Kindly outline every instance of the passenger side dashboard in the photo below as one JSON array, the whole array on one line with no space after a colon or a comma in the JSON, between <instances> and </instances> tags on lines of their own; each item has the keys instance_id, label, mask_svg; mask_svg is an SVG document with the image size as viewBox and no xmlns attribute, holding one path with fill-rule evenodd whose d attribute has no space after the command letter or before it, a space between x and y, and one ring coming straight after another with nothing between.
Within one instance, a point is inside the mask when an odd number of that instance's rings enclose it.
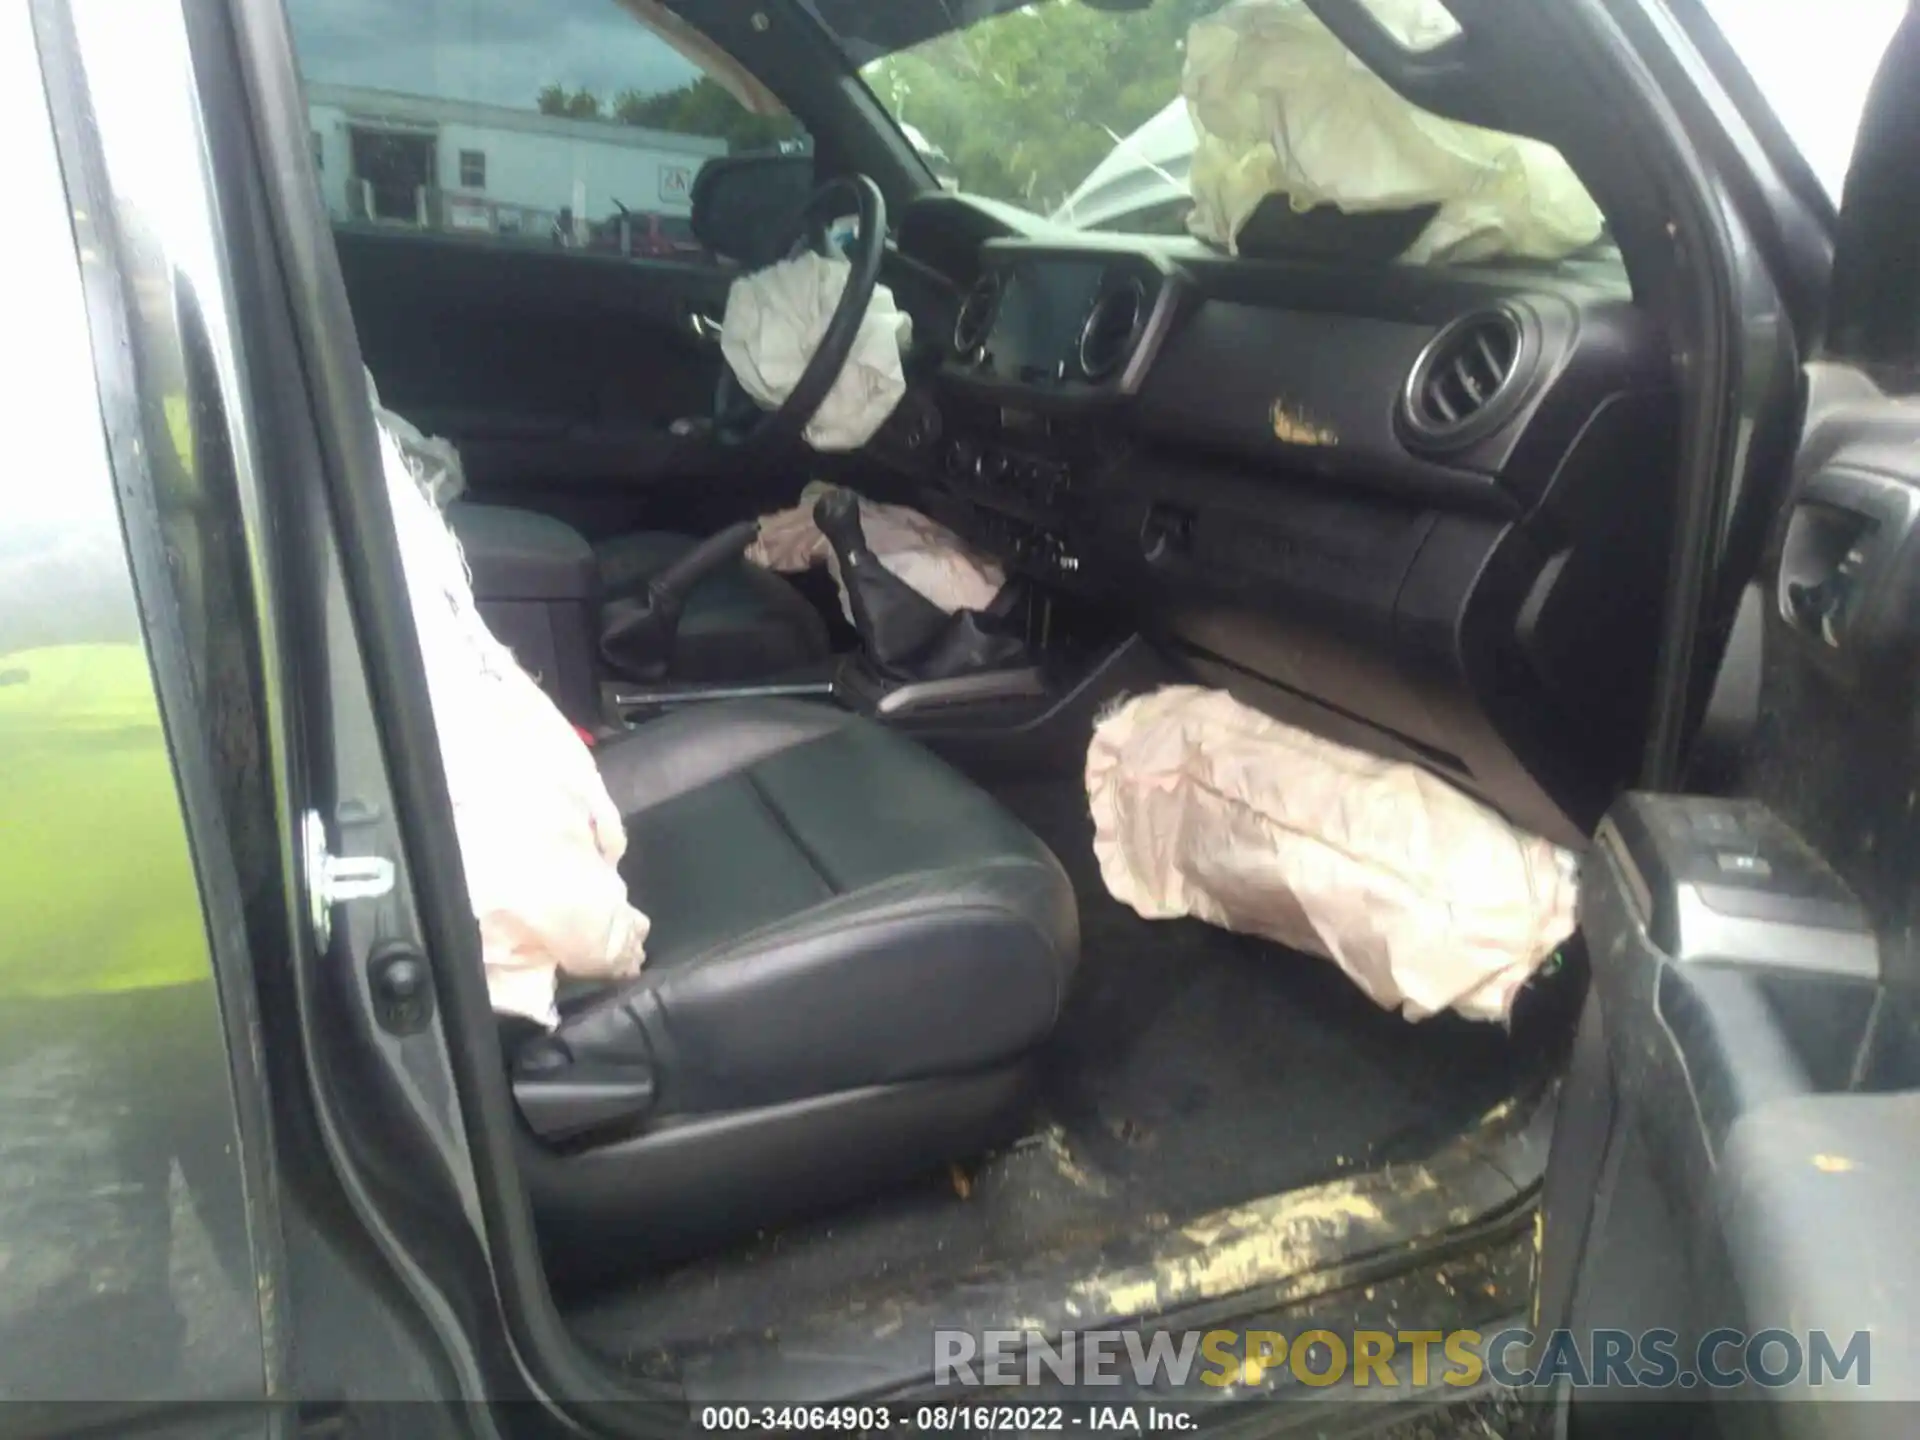
<instances>
[{"instance_id":1,"label":"passenger side dashboard","mask_svg":"<svg viewBox=\"0 0 1920 1440\"><path fill-rule=\"evenodd\" d=\"M1674 395L1666 339L1611 264L1442 270L1399 265L1361 269L1227 257L1188 242L1094 235L1039 239L997 234L979 242L942 365L891 426L880 453L918 481L924 506L1047 590L1118 609L1186 660L1196 677L1324 734L1438 770L1541 834L1579 844L1631 768L1643 735L1666 558L1675 447Z\"/></svg>"}]
</instances>

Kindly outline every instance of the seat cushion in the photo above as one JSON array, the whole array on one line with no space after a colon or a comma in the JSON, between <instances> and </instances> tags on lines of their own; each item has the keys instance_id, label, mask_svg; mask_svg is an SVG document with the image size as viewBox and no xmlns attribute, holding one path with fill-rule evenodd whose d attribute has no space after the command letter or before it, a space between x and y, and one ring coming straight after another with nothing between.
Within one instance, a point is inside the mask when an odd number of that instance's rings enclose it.
<instances>
[{"instance_id":1,"label":"seat cushion","mask_svg":"<svg viewBox=\"0 0 1920 1440\"><path fill-rule=\"evenodd\" d=\"M650 724L602 748L601 770L629 828L625 872L635 901L653 920L645 970L616 989L570 987L558 1036L578 1061L650 1066L656 1086L655 1116L711 1113L884 1084L979 1071L1021 1057L1052 1030L1078 954L1077 916L1071 884L1052 854L990 797L917 744L869 721L821 704L758 700L693 707Z\"/></svg>"},{"instance_id":2,"label":"seat cushion","mask_svg":"<svg viewBox=\"0 0 1920 1440\"><path fill-rule=\"evenodd\" d=\"M681 616L669 676L679 679L709 681L761 679L823 659L831 652L825 622L804 596L779 576L743 561L722 566L699 582L688 595ZM645 531L604 542L595 549L603 598L633 595L643 591L647 581L698 543L693 537Z\"/></svg>"}]
</instances>

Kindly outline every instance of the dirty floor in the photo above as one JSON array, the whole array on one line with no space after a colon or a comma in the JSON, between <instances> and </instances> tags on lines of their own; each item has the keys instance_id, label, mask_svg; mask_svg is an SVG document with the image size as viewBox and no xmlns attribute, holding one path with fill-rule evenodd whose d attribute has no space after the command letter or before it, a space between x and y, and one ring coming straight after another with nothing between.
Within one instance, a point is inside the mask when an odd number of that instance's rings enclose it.
<instances>
[{"instance_id":1,"label":"dirty floor","mask_svg":"<svg viewBox=\"0 0 1920 1440\"><path fill-rule=\"evenodd\" d=\"M788 1324L963 1280L987 1286L1026 1263L1353 1170L1430 1153L1516 1090L1530 1087L1554 1061L1561 1027L1521 1015L1513 1033L1443 1015L1415 1026L1375 1007L1330 963L1194 922L1146 922L1106 894L1093 859L1083 791L1077 781L999 787L999 797L1055 849L1081 897L1083 956L1074 991L1043 1064L1039 1106L1026 1138L1004 1151L907 1185L836 1215L786 1229L594 1300L570 1316L587 1344L649 1370L741 1331L775 1332Z\"/></svg>"}]
</instances>

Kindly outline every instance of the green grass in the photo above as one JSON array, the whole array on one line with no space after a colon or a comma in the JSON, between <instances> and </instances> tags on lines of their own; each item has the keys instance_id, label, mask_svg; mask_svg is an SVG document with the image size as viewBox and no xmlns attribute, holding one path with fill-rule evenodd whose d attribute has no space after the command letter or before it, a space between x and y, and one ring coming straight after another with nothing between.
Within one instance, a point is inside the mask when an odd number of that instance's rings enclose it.
<instances>
[{"instance_id":1,"label":"green grass","mask_svg":"<svg viewBox=\"0 0 1920 1440\"><path fill-rule=\"evenodd\" d=\"M0 994L45 996L148 987L204 979L210 972L203 917L178 794L142 650L135 645L99 645L17 652L0 659L0 668L26 671L26 679L0 688Z\"/></svg>"}]
</instances>

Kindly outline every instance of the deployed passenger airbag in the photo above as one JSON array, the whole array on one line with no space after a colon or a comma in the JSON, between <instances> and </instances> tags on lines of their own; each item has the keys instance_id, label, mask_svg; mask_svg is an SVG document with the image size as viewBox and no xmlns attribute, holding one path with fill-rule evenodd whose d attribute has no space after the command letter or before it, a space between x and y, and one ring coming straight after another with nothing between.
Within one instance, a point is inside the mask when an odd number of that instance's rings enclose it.
<instances>
[{"instance_id":1,"label":"deployed passenger airbag","mask_svg":"<svg viewBox=\"0 0 1920 1440\"><path fill-rule=\"evenodd\" d=\"M1472 1019L1505 1020L1520 987L1572 932L1575 920L1575 860L1569 852L1515 828L1490 810L1415 765L1381 759L1281 723L1213 689L1172 687L1122 703L1096 725L1085 768L1097 858L1108 890L1147 919L1192 917L1332 958L1377 1003L1419 1020L1449 1007Z\"/></svg>"},{"instance_id":2,"label":"deployed passenger airbag","mask_svg":"<svg viewBox=\"0 0 1920 1440\"><path fill-rule=\"evenodd\" d=\"M1239 0L1194 23L1187 38L1182 86L1197 138L1189 169L1191 232L1231 251L1266 197L1280 194L1298 212L1329 204L1348 214L1439 208L1403 258L1419 263L1462 264L1504 255L1554 260L1597 241L1603 216L1562 156L1548 144L1439 117L1408 102L1352 55L1303 0ZM1440 0L1368 0L1374 19L1405 47L1419 52L1444 42L1460 28Z\"/></svg>"}]
</instances>

